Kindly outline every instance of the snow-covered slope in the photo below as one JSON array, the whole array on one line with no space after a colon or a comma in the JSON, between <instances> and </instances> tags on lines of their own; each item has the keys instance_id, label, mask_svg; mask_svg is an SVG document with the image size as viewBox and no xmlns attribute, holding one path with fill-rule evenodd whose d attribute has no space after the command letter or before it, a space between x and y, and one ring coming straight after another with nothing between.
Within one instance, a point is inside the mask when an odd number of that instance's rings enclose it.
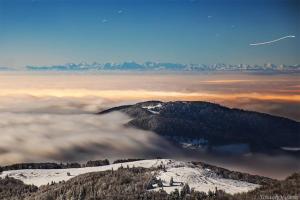
<instances>
[{"instance_id":1,"label":"snow-covered slope","mask_svg":"<svg viewBox=\"0 0 300 200\"><path fill-rule=\"evenodd\" d=\"M206 192L215 190L215 187L224 190L229 193L243 192L255 189L258 185L241 181L226 179L219 177L213 172L208 169L201 168L190 163L166 159L155 159L151 160L146 160L123 163L113 164L105 166L95 167L60 169L32 169L20 170L4 171L0 176L1 178L7 176L22 180L25 184L33 184L37 186L44 185L53 181L58 182L63 180L67 180L73 177L84 173L102 171L114 169L115 170L122 166L151 168L152 167L164 166L164 170L159 170L157 174L157 178L162 180L164 188L167 192L171 192L176 188L180 189L184 183L188 183L191 188L195 188L195 190ZM169 186L169 183L172 176L174 182L173 186Z\"/></svg>"},{"instance_id":2,"label":"snow-covered slope","mask_svg":"<svg viewBox=\"0 0 300 200\"><path fill-rule=\"evenodd\" d=\"M198 191L208 192L209 190L214 191L216 187L227 192L232 194L242 192L246 192L254 189L259 186L259 185L246 182L229 179L222 178L218 176L213 172L209 169L205 169L195 166L190 163L179 162L177 161L175 162L171 160L167 164L166 171L160 171L157 178L161 179L166 187L164 187L164 191L171 192L176 188L180 190L182 184L188 183L190 187ZM172 176L174 182L173 187L170 187L169 184Z\"/></svg>"},{"instance_id":3,"label":"snow-covered slope","mask_svg":"<svg viewBox=\"0 0 300 200\"><path fill-rule=\"evenodd\" d=\"M61 169L32 169L18 170L4 171L0 176L2 178L7 175L14 178L22 180L25 184L32 184L38 186L44 185L53 181L58 182L63 180L67 180L75 176L82 174L91 172L104 171L113 169L115 170L122 166L125 167L129 166L130 167L143 167L147 168L156 167L160 165L160 160L144 160L140 161L114 164L104 166L94 167L75 168ZM162 162L166 162L163 159ZM68 177L68 172L70 174Z\"/></svg>"}]
</instances>

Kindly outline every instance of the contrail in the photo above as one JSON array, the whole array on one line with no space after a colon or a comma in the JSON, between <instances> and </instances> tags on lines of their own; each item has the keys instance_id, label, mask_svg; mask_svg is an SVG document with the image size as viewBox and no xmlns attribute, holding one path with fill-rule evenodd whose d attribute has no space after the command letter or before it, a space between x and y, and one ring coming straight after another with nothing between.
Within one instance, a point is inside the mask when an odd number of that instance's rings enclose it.
<instances>
[{"instance_id":1,"label":"contrail","mask_svg":"<svg viewBox=\"0 0 300 200\"><path fill-rule=\"evenodd\" d=\"M258 43L253 43L249 45L254 46L268 44L273 43L278 41L281 40L288 38L292 38L296 37L293 35L287 35L289 36L285 36L271 41L264 42Z\"/></svg>"}]
</instances>

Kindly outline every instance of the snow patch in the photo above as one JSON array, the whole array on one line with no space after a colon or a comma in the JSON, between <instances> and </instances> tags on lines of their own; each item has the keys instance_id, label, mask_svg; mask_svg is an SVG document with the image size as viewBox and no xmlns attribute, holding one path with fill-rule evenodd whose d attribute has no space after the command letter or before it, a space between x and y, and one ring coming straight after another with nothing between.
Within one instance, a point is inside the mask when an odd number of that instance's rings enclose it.
<instances>
[{"instance_id":1,"label":"snow patch","mask_svg":"<svg viewBox=\"0 0 300 200\"><path fill-rule=\"evenodd\" d=\"M300 147L281 147L282 150L291 151L300 151Z\"/></svg>"},{"instance_id":2,"label":"snow patch","mask_svg":"<svg viewBox=\"0 0 300 200\"><path fill-rule=\"evenodd\" d=\"M159 103L156 105L142 106L142 108L146 109L150 112L154 114L159 114L159 111L156 110L158 110L163 106L161 105L163 104Z\"/></svg>"}]
</instances>

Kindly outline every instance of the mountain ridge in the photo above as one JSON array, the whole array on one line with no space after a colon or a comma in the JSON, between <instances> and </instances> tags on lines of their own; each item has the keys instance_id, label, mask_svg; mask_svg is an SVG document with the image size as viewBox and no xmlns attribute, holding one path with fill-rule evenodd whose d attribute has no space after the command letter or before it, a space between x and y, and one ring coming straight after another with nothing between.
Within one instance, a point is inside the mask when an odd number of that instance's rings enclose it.
<instances>
[{"instance_id":1,"label":"mountain ridge","mask_svg":"<svg viewBox=\"0 0 300 200\"><path fill-rule=\"evenodd\" d=\"M208 102L200 101L177 101L171 102L147 101L132 105L128 105L111 108L100 112L97 114L103 114L116 111L119 111L129 115L133 119L125 125L145 130L152 131L167 138L180 143L180 140L198 140L198 145L208 147L218 145L247 144L252 150L259 151L267 149L277 150L281 151L283 147L300 147L300 123L290 119L273 115L251 111L246 111L241 109L231 108Z\"/></svg>"}]
</instances>

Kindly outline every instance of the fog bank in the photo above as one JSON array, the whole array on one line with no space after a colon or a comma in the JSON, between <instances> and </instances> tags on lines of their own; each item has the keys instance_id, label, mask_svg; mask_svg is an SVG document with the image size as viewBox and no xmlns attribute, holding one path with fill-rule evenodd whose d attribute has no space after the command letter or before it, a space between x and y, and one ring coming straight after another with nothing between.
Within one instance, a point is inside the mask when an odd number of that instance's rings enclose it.
<instances>
[{"instance_id":1,"label":"fog bank","mask_svg":"<svg viewBox=\"0 0 300 200\"><path fill-rule=\"evenodd\" d=\"M159 136L154 133L126 127L122 126L131 118L123 114L119 113L113 113L105 115L95 115L94 113L105 105L104 101L98 101L93 104L88 105L89 101L85 102L73 100L73 101L59 99L27 99L23 97L23 102L17 105L13 102L14 106L8 107L8 103L0 108L0 164L3 165L22 162L33 162L54 161L58 162L85 161L92 159L115 158L140 157L152 157L163 156L170 157L175 154L180 155L180 152ZM11 109L11 112L6 111Z\"/></svg>"}]
</instances>

